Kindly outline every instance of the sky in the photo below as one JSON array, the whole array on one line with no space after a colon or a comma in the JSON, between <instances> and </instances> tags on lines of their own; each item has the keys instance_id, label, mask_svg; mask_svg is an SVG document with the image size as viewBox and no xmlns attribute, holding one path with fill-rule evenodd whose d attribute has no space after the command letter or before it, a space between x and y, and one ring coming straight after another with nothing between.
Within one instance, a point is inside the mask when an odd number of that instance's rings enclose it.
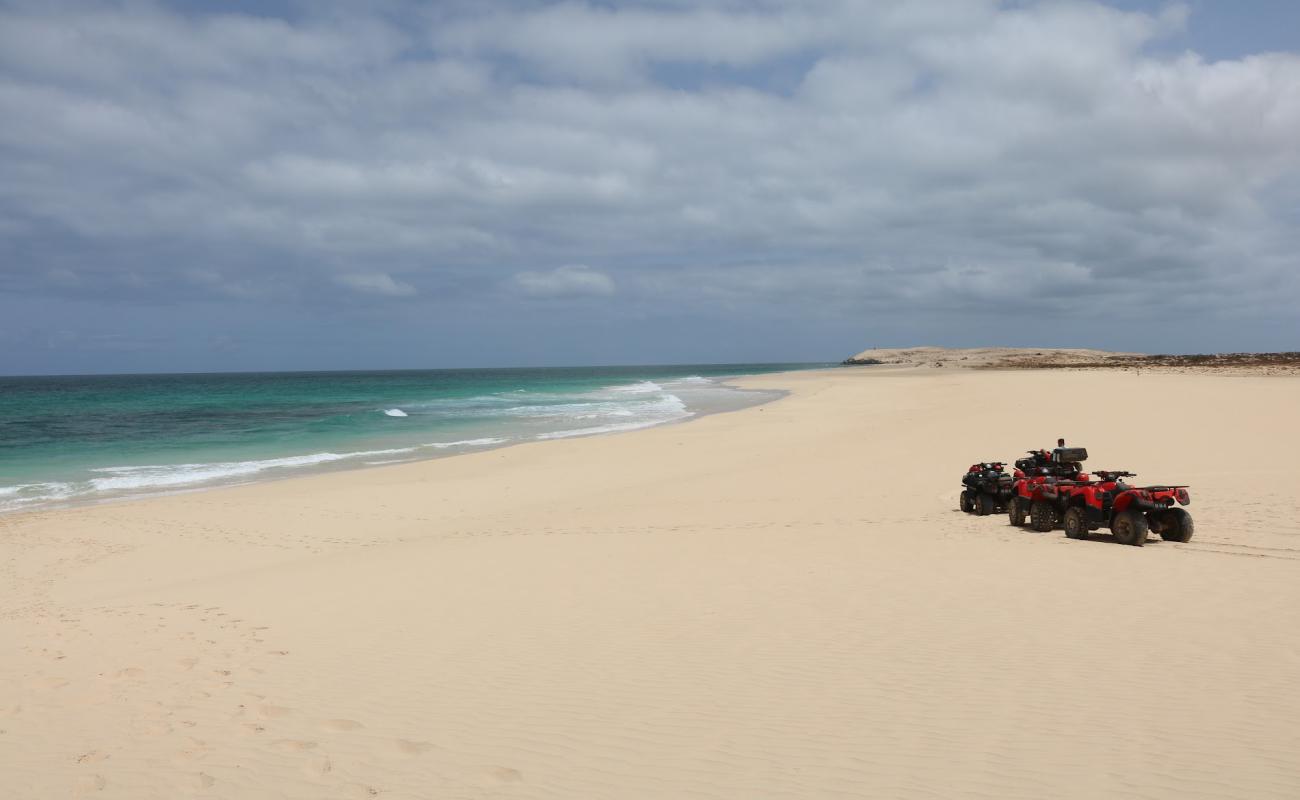
<instances>
[{"instance_id":1,"label":"sky","mask_svg":"<svg viewBox=\"0 0 1300 800\"><path fill-rule=\"evenodd\" d=\"M545 2L530 0L195 2L0 0L0 374L341 369L839 360L871 346L1077 346L1148 352L1300 350L1300 6L1288 1L896 0Z\"/></svg>"}]
</instances>

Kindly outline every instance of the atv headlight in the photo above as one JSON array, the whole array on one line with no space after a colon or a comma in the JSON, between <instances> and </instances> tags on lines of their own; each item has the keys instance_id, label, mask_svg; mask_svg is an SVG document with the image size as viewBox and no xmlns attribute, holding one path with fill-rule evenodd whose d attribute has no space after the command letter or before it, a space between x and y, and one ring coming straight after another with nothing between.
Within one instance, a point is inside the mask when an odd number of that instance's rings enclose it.
<instances>
[{"instance_id":1,"label":"atv headlight","mask_svg":"<svg viewBox=\"0 0 1300 800\"><path fill-rule=\"evenodd\" d=\"M1188 491L1184 488L1178 488L1176 494L1177 502L1182 505L1188 505L1190 502L1190 496Z\"/></svg>"}]
</instances>

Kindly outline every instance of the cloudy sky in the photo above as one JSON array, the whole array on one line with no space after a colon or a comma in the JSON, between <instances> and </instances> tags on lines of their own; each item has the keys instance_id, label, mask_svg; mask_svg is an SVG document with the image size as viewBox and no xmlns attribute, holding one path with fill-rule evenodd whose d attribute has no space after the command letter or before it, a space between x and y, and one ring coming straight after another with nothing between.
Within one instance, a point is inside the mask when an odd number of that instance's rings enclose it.
<instances>
[{"instance_id":1,"label":"cloudy sky","mask_svg":"<svg viewBox=\"0 0 1300 800\"><path fill-rule=\"evenodd\" d=\"M1300 7L1292 1L882 0L583 2L444 0L437 2L85 2L0 0L0 373L359 368L839 359L866 347L921 343L1093 346L1161 352L1300 349Z\"/></svg>"}]
</instances>

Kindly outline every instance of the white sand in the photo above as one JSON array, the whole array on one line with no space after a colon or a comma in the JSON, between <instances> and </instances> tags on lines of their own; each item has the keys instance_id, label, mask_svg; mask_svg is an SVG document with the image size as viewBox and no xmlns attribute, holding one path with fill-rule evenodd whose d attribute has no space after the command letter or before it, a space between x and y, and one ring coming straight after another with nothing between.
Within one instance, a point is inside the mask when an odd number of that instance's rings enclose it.
<instances>
[{"instance_id":1,"label":"white sand","mask_svg":"<svg viewBox=\"0 0 1300 800\"><path fill-rule=\"evenodd\" d=\"M769 406L631 434L537 444L443 460L84 509L0 517L0 796L7 798L357 798L1300 797L1300 409L1300 379L1107 372L986 372L863 368L747 379L794 392ZM1149 481L1191 482L1197 535L1189 545L1152 542L1142 549L1009 528L1004 517L971 517L955 511L960 474L968 464L1050 444L1060 435L1091 450L1093 467L1130 468Z\"/></svg>"}]
</instances>

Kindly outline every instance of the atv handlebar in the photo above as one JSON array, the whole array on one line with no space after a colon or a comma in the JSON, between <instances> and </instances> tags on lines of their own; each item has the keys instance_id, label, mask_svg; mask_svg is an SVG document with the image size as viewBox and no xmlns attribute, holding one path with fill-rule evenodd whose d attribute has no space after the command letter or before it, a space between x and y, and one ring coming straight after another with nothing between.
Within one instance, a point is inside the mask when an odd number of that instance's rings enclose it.
<instances>
[{"instance_id":1,"label":"atv handlebar","mask_svg":"<svg viewBox=\"0 0 1300 800\"><path fill-rule=\"evenodd\" d=\"M1098 476L1104 481L1108 481L1126 477L1135 477L1136 473L1123 470L1112 471L1104 470L1094 470L1093 474Z\"/></svg>"}]
</instances>

